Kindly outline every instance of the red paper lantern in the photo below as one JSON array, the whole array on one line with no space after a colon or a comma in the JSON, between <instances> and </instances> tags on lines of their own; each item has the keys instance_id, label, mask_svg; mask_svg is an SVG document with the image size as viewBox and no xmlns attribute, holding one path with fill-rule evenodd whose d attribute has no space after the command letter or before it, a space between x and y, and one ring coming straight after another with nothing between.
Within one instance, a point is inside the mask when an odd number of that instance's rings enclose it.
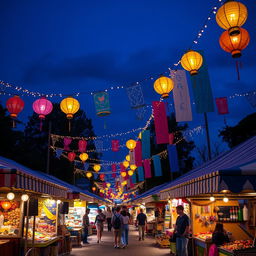
<instances>
[{"instance_id":1,"label":"red paper lantern","mask_svg":"<svg viewBox=\"0 0 256 256\"><path fill-rule=\"evenodd\" d=\"M76 154L73 152L69 152L68 154L68 158L70 162L73 162L75 160Z\"/></svg>"},{"instance_id":2,"label":"red paper lantern","mask_svg":"<svg viewBox=\"0 0 256 256\"><path fill-rule=\"evenodd\" d=\"M105 175L104 174L100 174L99 176L100 180L102 180L103 181L105 177Z\"/></svg>"},{"instance_id":3,"label":"red paper lantern","mask_svg":"<svg viewBox=\"0 0 256 256\"><path fill-rule=\"evenodd\" d=\"M33 104L33 108L34 112L36 112L39 116L40 119L44 119L46 115L50 114L53 108L53 106L51 102L44 97L40 97L42 98L36 100Z\"/></svg>"},{"instance_id":4,"label":"red paper lantern","mask_svg":"<svg viewBox=\"0 0 256 256\"><path fill-rule=\"evenodd\" d=\"M1 207L6 211L10 209L12 205L11 204L10 202L6 201L5 201L1 203Z\"/></svg>"},{"instance_id":5,"label":"red paper lantern","mask_svg":"<svg viewBox=\"0 0 256 256\"><path fill-rule=\"evenodd\" d=\"M15 95L15 96L8 99L6 103L6 107L10 114L10 115L13 119L17 118L17 115L23 110L24 106L24 102L19 96ZM13 126L14 128L15 124L13 121Z\"/></svg>"},{"instance_id":6,"label":"red paper lantern","mask_svg":"<svg viewBox=\"0 0 256 256\"><path fill-rule=\"evenodd\" d=\"M87 145L87 141L85 140L79 140L78 144L79 150L81 153L86 152Z\"/></svg>"}]
</instances>

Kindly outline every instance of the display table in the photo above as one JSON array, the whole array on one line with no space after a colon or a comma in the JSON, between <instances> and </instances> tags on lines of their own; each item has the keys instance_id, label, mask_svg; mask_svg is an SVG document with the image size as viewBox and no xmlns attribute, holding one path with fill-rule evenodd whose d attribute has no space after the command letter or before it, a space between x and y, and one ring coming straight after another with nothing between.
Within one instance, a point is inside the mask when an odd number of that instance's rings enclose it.
<instances>
[{"instance_id":1,"label":"display table","mask_svg":"<svg viewBox=\"0 0 256 256\"><path fill-rule=\"evenodd\" d=\"M209 248L212 243L212 240L210 239L202 239L195 237L194 237L195 253L196 256L208 256Z\"/></svg>"}]
</instances>

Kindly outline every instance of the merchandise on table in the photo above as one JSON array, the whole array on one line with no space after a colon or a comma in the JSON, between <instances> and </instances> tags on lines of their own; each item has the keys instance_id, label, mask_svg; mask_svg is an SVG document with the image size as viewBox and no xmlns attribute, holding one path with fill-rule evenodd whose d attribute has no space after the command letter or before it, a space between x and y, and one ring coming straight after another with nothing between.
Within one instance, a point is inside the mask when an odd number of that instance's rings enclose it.
<instances>
[{"instance_id":1,"label":"merchandise on table","mask_svg":"<svg viewBox=\"0 0 256 256\"><path fill-rule=\"evenodd\" d=\"M212 238L212 232L200 232L202 233L198 233L194 235L194 237L202 240L211 240Z\"/></svg>"},{"instance_id":2,"label":"merchandise on table","mask_svg":"<svg viewBox=\"0 0 256 256\"><path fill-rule=\"evenodd\" d=\"M160 235L156 235L156 244L161 247L164 248L169 248L170 246L170 236L166 234L162 234Z\"/></svg>"},{"instance_id":3,"label":"merchandise on table","mask_svg":"<svg viewBox=\"0 0 256 256\"><path fill-rule=\"evenodd\" d=\"M241 249L252 248L253 246L253 241L251 240L236 240L230 243L225 244L219 248L224 249L228 251L241 250Z\"/></svg>"},{"instance_id":4,"label":"merchandise on table","mask_svg":"<svg viewBox=\"0 0 256 256\"><path fill-rule=\"evenodd\" d=\"M66 216L65 214L65 224L69 227L82 227L83 221L83 217L85 213L85 207L69 207L69 212Z\"/></svg>"}]
</instances>

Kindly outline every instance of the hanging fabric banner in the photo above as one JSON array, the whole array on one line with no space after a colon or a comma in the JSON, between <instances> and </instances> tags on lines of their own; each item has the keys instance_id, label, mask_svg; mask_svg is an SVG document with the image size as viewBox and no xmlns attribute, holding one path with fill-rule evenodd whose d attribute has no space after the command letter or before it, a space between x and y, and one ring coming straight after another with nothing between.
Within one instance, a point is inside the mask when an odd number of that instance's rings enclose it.
<instances>
[{"instance_id":1,"label":"hanging fabric banner","mask_svg":"<svg viewBox=\"0 0 256 256\"><path fill-rule=\"evenodd\" d=\"M145 103L142 89L140 84L135 84L137 85L133 85L126 88L127 94L128 97L130 102L131 108L139 108L145 105Z\"/></svg>"},{"instance_id":2,"label":"hanging fabric banner","mask_svg":"<svg viewBox=\"0 0 256 256\"><path fill-rule=\"evenodd\" d=\"M175 134L171 133L169 135L169 144L173 144L174 140L174 135Z\"/></svg>"},{"instance_id":3,"label":"hanging fabric banner","mask_svg":"<svg viewBox=\"0 0 256 256\"><path fill-rule=\"evenodd\" d=\"M174 71L171 71L171 77L173 74L174 86L173 93L176 118L176 122L181 122L192 121L192 113L190 99L189 91L186 76L186 71L184 70L177 70L174 75Z\"/></svg>"},{"instance_id":4,"label":"hanging fabric banner","mask_svg":"<svg viewBox=\"0 0 256 256\"><path fill-rule=\"evenodd\" d=\"M79 150L81 153L86 152L87 145L87 141L85 140L79 140L78 145Z\"/></svg>"},{"instance_id":5,"label":"hanging fabric banner","mask_svg":"<svg viewBox=\"0 0 256 256\"><path fill-rule=\"evenodd\" d=\"M138 168L138 166L142 166L142 148L141 141L137 141L136 144L136 146L134 150L135 152L135 164Z\"/></svg>"},{"instance_id":6,"label":"hanging fabric banner","mask_svg":"<svg viewBox=\"0 0 256 256\"><path fill-rule=\"evenodd\" d=\"M137 168L138 172L138 180L139 182L144 181L144 171L142 166L141 166Z\"/></svg>"},{"instance_id":7,"label":"hanging fabric banner","mask_svg":"<svg viewBox=\"0 0 256 256\"><path fill-rule=\"evenodd\" d=\"M96 150L99 152L102 152L103 148L103 141L99 140L95 140L94 142Z\"/></svg>"},{"instance_id":8,"label":"hanging fabric banner","mask_svg":"<svg viewBox=\"0 0 256 256\"><path fill-rule=\"evenodd\" d=\"M145 173L145 179L150 178L152 177L151 170L151 164L150 159L145 159L143 162Z\"/></svg>"},{"instance_id":9,"label":"hanging fabric banner","mask_svg":"<svg viewBox=\"0 0 256 256\"><path fill-rule=\"evenodd\" d=\"M70 150L69 145L71 144L72 140L73 139L69 138L65 137L63 141L64 145L64 150L69 151Z\"/></svg>"},{"instance_id":10,"label":"hanging fabric banner","mask_svg":"<svg viewBox=\"0 0 256 256\"><path fill-rule=\"evenodd\" d=\"M125 172L126 170L126 169L123 164L124 163L120 163L120 170L121 172Z\"/></svg>"},{"instance_id":11,"label":"hanging fabric banner","mask_svg":"<svg viewBox=\"0 0 256 256\"><path fill-rule=\"evenodd\" d=\"M57 156L55 157L60 158L63 152L63 150L61 149L56 149L56 153L55 151L56 155Z\"/></svg>"},{"instance_id":12,"label":"hanging fabric banner","mask_svg":"<svg viewBox=\"0 0 256 256\"><path fill-rule=\"evenodd\" d=\"M135 151L129 151L130 161L130 165L133 165L131 164L135 165Z\"/></svg>"},{"instance_id":13,"label":"hanging fabric banner","mask_svg":"<svg viewBox=\"0 0 256 256\"><path fill-rule=\"evenodd\" d=\"M175 172L179 172L178 156L177 152L176 145L168 145L167 148L169 160L170 167L170 171L174 173Z\"/></svg>"},{"instance_id":14,"label":"hanging fabric banner","mask_svg":"<svg viewBox=\"0 0 256 256\"><path fill-rule=\"evenodd\" d=\"M250 105L254 108L256 107L256 92L254 91L252 91L246 94L246 98Z\"/></svg>"},{"instance_id":15,"label":"hanging fabric banner","mask_svg":"<svg viewBox=\"0 0 256 256\"><path fill-rule=\"evenodd\" d=\"M159 155L155 155L151 158L153 159L154 169L154 173L156 177L162 176L162 172L161 163L160 157Z\"/></svg>"},{"instance_id":16,"label":"hanging fabric banner","mask_svg":"<svg viewBox=\"0 0 256 256\"><path fill-rule=\"evenodd\" d=\"M146 111L146 107L144 106L142 106L136 109L136 116L137 120L143 120L145 116Z\"/></svg>"},{"instance_id":17,"label":"hanging fabric banner","mask_svg":"<svg viewBox=\"0 0 256 256\"><path fill-rule=\"evenodd\" d=\"M203 64L201 68L200 67L199 72L197 75L191 76L192 86L195 104L196 106L196 112L199 113L214 112L214 106L212 92L209 75L208 72L207 64L205 58L203 58ZM199 51L201 54L203 53Z\"/></svg>"},{"instance_id":18,"label":"hanging fabric banner","mask_svg":"<svg viewBox=\"0 0 256 256\"><path fill-rule=\"evenodd\" d=\"M169 142L168 123L166 113L165 106L164 102L162 102L154 101L152 105L153 105L154 120L156 136L156 140L157 144L168 144Z\"/></svg>"},{"instance_id":19,"label":"hanging fabric banner","mask_svg":"<svg viewBox=\"0 0 256 256\"><path fill-rule=\"evenodd\" d=\"M137 183L137 176L135 172L131 177L132 183L135 184Z\"/></svg>"},{"instance_id":20,"label":"hanging fabric banner","mask_svg":"<svg viewBox=\"0 0 256 256\"><path fill-rule=\"evenodd\" d=\"M113 140L111 141L112 147L112 151L114 152L118 152L119 150L119 140Z\"/></svg>"},{"instance_id":21,"label":"hanging fabric banner","mask_svg":"<svg viewBox=\"0 0 256 256\"><path fill-rule=\"evenodd\" d=\"M115 178L116 178L116 173L117 169L116 164L112 164L111 167L112 173L112 177Z\"/></svg>"},{"instance_id":22,"label":"hanging fabric banner","mask_svg":"<svg viewBox=\"0 0 256 256\"><path fill-rule=\"evenodd\" d=\"M98 174L97 173L93 173L94 179L95 181L98 177Z\"/></svg>"},{"instance_id":23,"label":"hanging fabric banner","mask_svg":"<svg viewBox=\"0 0 256 256\"><path fill-rule=\"evenodd\" d=\"M222 97L220 98L216 98L216 104L218 112L218 114L223 115L227 114L229 113L228 108L228 106L227 97Z\"/></svg>"},{"instance_id":24,"label":"hanging fabric banner","mask_svg":"<svg viewBox=\"0 0 256 256\"><path fill-rule=\"evenodd\" d=\"M150 158L150 131L148 130L144 130L142 133L142 140L141 138L142 144L142 159L146 159Z\"/></svg>"},{"instance_id":25,"label":"hanging fabric banner","mask_svg":"<svg viewBox=\"0 0 256 256\"><path fill-rule=\"evenodd\" d=\"M105 116L111 114L110 109L109 94L107 92L103 91L102 92L98 92L93 94L94 101L96 110L96 115L99 116Z\"/></svg>"}]
</instances>

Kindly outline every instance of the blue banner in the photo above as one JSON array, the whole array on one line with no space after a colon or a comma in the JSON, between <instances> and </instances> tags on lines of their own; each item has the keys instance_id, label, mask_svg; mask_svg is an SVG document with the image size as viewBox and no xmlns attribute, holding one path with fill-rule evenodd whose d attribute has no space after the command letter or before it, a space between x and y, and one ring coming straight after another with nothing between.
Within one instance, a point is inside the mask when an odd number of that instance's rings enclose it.
<instances>
[{"instance_id":1,"label":"blue banner","mask_svg":"<svg viewBox=\"0 0 256 256\"><path fill-rule=\"evenodd\" d=\"M132 183L135 184L137 183L137 176L135 172L131 177Z\"/></svg>"},{"instance_id":2,"label":"blue banner","mask_svg":"<svg viewBox=\"0 0 256 256\"><path fill-rule=\"evenodd\" d=\"M203 57L203 64L199 71L197 75L191 76L192 87L193 91L194 99L196 107L196 112L199 113L214 112L214 104L212 92L208 70L207 64L205 58ZM203 55L202 52L198 51L202 54Z\"/></svg>"},{"instance_id":3,"label":"blue banner","mask_svg":"<svg viewBox=\"0 0 256 256\"><path fill-rule=\"evenodd\" d=\"M137 168L138 172L138 180L139 182L144 181L144 170L142 166L141 166Z\"/></svg>"},{"instance_id":4,"label":"blue banner","mask_svg":"<svg viewBox=\"0 0 256 256\"><path fill-rule=\"evenodd\" d=\"M107 92L103 91L101 92L94 93L93 98L94 96L94 101L96 110L96 114L99 116L105 116L111 114L110 109L109 94Z\"/></svg>"},{"instance_id":5,"label":"blue banner","mask_svg":"<svg viewBox=\"0 0 256 256\"><path fill-rule=\"evenodd\" d=\"M170 167L170 171L174 173L175 172L179 172L178 156L177 152L176 145L168 145L167 148L169 160Z\"/></svg>"},{"instance_id":6,"label":"blue banner","mask_svg":"<svg viewBox=\"0 0 256 256\"><path fill-rule=\"evenodd\" d=\"M142 133L142 157L143 159L147 159L150 158L150 131L148 130L144 130Z\"/></svg>"},{"instance_id":7,"label":"blue banner","mask_svg":"<svg viewBox=\"0 0 256 256\"><path fill-rule=\"evenodd\" d=\"M56 153L55 151L56 155L56 157L60 159L61 154L62 156L63 150L61 149L56 149Z\"/></svg>"},{"instance_id":8,"label":"blue banner","mask_svg":"<svg viewBox=\"0 0 256 256\"><path fill-rule=\"evenodd\" d=\"M162 176L161 162L160 157L159 155L155 155L151 158L153 159L154 169L154 173L156 177Z\"/></svg>"}]
</instances>

